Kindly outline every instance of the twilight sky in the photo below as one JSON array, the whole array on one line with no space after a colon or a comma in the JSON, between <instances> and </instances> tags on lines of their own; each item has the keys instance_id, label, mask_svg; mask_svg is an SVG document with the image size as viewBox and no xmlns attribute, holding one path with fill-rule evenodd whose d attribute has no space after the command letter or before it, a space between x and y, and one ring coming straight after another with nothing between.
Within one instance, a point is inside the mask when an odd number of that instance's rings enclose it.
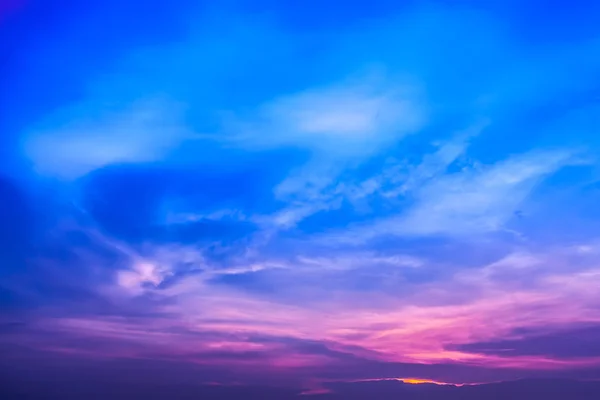
<instances>
[{"instance_id":1,"label":"twilight sky","mask_svg":"<svg viewBox=\"0 0 600 400\"><path fill-rule=\"evenodd\" d=\"M140 380L155 375L223 383L269 382L273 377L317 390L322 382L406 378L462 383L529 377L600 378L600 109L600 4L596 1L464 1L180 1L22 1L0 1L0 347L13 368L74 365L143 365Z\"/></svg>"}]
</instances>

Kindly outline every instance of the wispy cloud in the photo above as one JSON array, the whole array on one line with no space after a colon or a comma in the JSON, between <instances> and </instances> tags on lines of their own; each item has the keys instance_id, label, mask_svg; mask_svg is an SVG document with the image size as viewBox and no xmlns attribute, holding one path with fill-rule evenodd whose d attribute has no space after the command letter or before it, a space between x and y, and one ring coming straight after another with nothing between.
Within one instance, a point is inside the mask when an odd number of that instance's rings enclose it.
<instances>
[{"instance_id":1,"label":"wispy cloud","mask_svg":"<svg viewBox=\"0 0 600 400\"><path fill-rule=\"evenodd\" d=\"M279 146L294 146L310 149L318 153L325 152L327 157L341 158L354 157L362 158L406 135L422 128L426 122L427 107L422 91L415 82L397 82L393 79L379 74L373 75L369 74L364 77L352 77L342 82L280 97L261 106L246 119L231 124L234 132L233 140L242 146L264 148Z\"/></svg>"},{"instance_id":2,"label":"wispy cloud","mask_svg":"<svg viewBox=\"0 0 600 400\"><path fill-rule=\"evenodd\" d=\"M415 234L464 234L483 233L502 229L506 221L511 218L530 193L542 180L569 163L577 162L570 151L541 151L512 157L490 167L481 167L455 174L448 174L431 182L418 190L416 204L406 215L390 227L400 233Z\"/></svg>"},{"instance_id":3,"label":"wispy cloud","mask_svg":"<svg viewBox=\"0 0 600 400\"><path fill-rule=\"evenodd\" d=\"M476 164L456 172L446 172L447 162L440 162L448 154L452 154L448 161L453 161L458 153L454 153L455 144L450 144L426 160L407 177L404 184L398 185L400 191L396 189L393 194L400 195L404 193L412 200L412 205L391 217L332 236L352 241L369 239L381 235L417 236L440 235L460 236L494 232L506 229L506 223L518 213L520 207L537 185L557 171L568 165L575 165L585 162L572 150L543 150L512 156L493 165ZM410 187L412 192L405 192Z\"/></svg>"},{"instance_id":4,"label":"wispy cloud","mask_svg":"<svg viewBox=\"0 0 600 400\"><path fill-rule=\"evenodd\" d=\"M394 145L405 136L420 131L427 123L427 108L423 92L416 83L391 78L381 74L368 74L349 78L342 82L280 97L261 106L245 119L231 123L232 136L227 139L236 145L255 150L282 147L294 147L310 152L309 161L293 170L285 180L275 187L274 194L277 199L287 202L289 206L268 220L276 226L290 227L316 212L334 207L340 190L338 176L349 168L355 168L387 147Z\"/></svg>"},{"instance_id":5,"label":"wispy cloud","mask_svg":"<svg viewBox=\"0 0 600 400\"><path fill-rule=\"evenodd\" d=\"M121 109L112 110L104 104L88 104L78 106L79 110L65 109L43 125L26 136L23 141L24 152L31 160L35 168L39 173L66 179L78 178L92 171L111 164L152 162L160 160L184 141L193 137L183 124L181 106L165 100L143 100Z\"/></svg>"}]
</instances>

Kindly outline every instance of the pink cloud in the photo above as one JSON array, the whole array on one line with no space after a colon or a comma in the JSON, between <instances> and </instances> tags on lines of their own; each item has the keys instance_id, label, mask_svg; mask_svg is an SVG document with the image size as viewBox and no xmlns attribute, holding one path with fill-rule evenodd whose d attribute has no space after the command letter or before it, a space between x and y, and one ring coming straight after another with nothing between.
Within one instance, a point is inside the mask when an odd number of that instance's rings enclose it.
<instances>
[{"instance_id":1,"label":"pink cloud","mask_svg":"<svg viewBox=\"0 0 600 400\"><path fill-rule=\"evenodd\" d=\"M461 269L449 279L421 285L417 291L397 296L380 294L376 304L371 300L362 304L358 293L336 293L316 306L312 303L277 301L232 287L210 284L203 275L190 275L163 289L156 286L169 270L162 264L160 271L148 263L134 263L129 271L116 273L115 284L103 292L117 302L127 303L145 296L163 300L147 305L148 317L138 318L114 317L60 317L37 320L39 330L71 337L102 340L97 349L83 346L80 351L87 354L97 351L101 356L177 359L197 364L226 366L230 369L288 371L325 368L337 364L335 358L326 352L294 348L294 343L318 343L330 351L380 362L417 364L421 365L450 364L496 368L554 371L600 365L600 358L594 357L561 359L548 355L493 355L462 350L457 345L525 337L519 330L552 329L600 323L600 300L596 294L600 283L600 269L572 249L563 249L542 254L516 253L497 262L469 271ZM50 339L31 344L63 352L70 344L58 345ZM132 279L122 279L129 274Z\"/></svg>"}]
</instances>

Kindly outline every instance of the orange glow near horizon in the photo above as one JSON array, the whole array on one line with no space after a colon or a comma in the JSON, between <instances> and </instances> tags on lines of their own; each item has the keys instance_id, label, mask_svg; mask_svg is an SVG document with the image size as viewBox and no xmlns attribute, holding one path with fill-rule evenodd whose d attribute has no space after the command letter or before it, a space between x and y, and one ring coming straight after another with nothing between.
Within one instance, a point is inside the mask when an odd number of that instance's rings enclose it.
<instances>
[{"instance_id":1,"label":"orange glow near horizon","mask_svg":"<svg viewBox=\"0 0 600 400\"><path fill-rule=\"evenodd\" d=\"M404 383L409 384L425 384L446 385L461 386L463 385L436 381L428 379L410 378L398 378L398 380Z\"/></svg>"},{"instance_id":2,"label":"orange glow near horizon","mask_svg":"<svg viewBox=\"0 0 600 400\"><path fill-rule=\"evenodd\" d=\"M459 386L472 385L468 383L451 383L439 381L423 378L375 378L373 379L363 379L352 381L355 382L362 382L385 381L398 381L407 384L429 384L442 385Z\"/></svg>"}]
</instances>

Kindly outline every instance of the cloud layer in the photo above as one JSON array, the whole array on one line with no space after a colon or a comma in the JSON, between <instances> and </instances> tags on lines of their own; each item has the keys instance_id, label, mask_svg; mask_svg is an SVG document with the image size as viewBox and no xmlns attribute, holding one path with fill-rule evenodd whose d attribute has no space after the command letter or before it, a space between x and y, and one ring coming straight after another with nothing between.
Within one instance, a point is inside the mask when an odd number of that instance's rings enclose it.
<instances>
[{"instance_id":1,"label":"cloud layer","mask_svg":"<svg viewBox=\"0 0 600 400\"><path fill-rule=\"evenodd\" d=\"M25 4L3 28L21 39L1 75L13 97L2 96L5 160L0 181L0 302L0 345L17 365L43 365L43 357L74 362L171 363L208 382L268 382L275 373L283 381L314 389L326 382L403 378L469 383L526 377L599 377L600 280L598 215L598 82L600 30L591 25L559 41L550 22L555 14L540 17L541 36L519 18L539 8L523 3L485 8L432 4L397 7L368 18L350 11L339 28L312 15L313 26L288 9L260 13L247 4L205 8L183 2L167 7L151 2L147 11L111 4L53 10L47 20L49 35L26 33L41 9ZM99 62L87 61L85 48L96 45ZM95 29L115 17L115 34Z\"/></svg>"}]
</instances>

